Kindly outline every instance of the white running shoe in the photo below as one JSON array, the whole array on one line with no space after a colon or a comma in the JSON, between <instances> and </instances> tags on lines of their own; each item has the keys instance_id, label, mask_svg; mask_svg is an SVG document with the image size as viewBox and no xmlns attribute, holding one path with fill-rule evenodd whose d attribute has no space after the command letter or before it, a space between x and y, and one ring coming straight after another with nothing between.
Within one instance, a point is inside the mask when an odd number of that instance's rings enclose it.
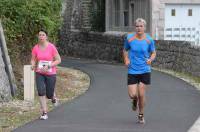
<instances>
[{"instance_id":1,"label":"white running shoe","mask_svg":"<svg viewBox=\"0 0 200 132\"><path fill-rule=\"evenodd\" d=\"M43 113L40 117L40 120L44 120L48 119L48 117L47 113Z\"/></svg>"},{"instance_id":2,"label":"white running shoe","mask_svg":"<svg viewBox=\"0 0 200 132\"><path fill-rule=\"evenodd\" d=\"M51 101L55 108L56 107L60 104L59 103L57 98L53 98Z\"/></svg>"},{"instance_id":3,"label":"white running shoe","mask_svg":"<svg viewBox=\"0 0 200 132\"><path fill-rule=\"evenodd\" d=\"M143 114L139 114L138 117L138 123L142 124L146 124L145 123L144 115Z\"/></svg>"}]
</instances>

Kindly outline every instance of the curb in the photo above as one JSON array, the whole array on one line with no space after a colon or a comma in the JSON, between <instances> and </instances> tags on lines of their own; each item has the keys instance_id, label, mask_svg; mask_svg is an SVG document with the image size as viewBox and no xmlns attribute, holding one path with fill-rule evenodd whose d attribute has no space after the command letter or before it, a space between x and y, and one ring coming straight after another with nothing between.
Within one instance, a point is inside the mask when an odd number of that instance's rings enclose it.
<instances>
[{"instance_id":1,"label":"curb","mask_svg":"<svg viewBox=\"0 0 200 132\"><path fill-rule=\"evenodd\" d=\"M191 126L189 130L186 132L200 132L200 116L195 122L193 125L194 126Z\"/></svg>"}]
</instances>

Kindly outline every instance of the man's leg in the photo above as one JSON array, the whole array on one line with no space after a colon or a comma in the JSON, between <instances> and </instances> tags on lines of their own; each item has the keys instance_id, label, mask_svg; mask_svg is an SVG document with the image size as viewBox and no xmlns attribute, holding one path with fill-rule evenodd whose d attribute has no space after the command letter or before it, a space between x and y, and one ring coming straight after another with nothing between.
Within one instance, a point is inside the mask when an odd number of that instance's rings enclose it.
<instances>
[{"instance_id":1,"label":"man's leg","mask_svg":"<svg viewBox=\"0 0 200 132\"><path fill-rule=\"evenodd\" d=\"M136 96L137 96L138 91L137 88L137 84L131 84L133 85L128 85L128 93L130 98L132 99Z\"/></svg>"},{"instance_id":2,"label":"man's leg","mask_svg":"<svg viewBox=\"0 0 200 132\"><path fill-rule=\"evenodd\" d=\"M147 86L145 84L141 83L139 85L138 92L139 96L138 94L139 104L139 113L142 114L144 113L144 109L146 101L145 92L146 94L146 88Z\"/></svg>"},{"instance_id":3,"label":"man's leg","mask_svg":"<svg viewBox=\"0 0 200 132\"><path fill-rule=\"evenodd\" d=\"M138 102L137 104L138 100L138 95L137 84L131 84L133 85L128 85L128 92L129 96L132 100L132 107L133 111L136 111L137 110L137 106Z\"/></svg>"},{"instance_id":4,"label":"man's leg","mask_svg":"<svg viewBox=\"0 0 200 132\"><path fill-rule=\"evenodd\" d=\"M145 123L144 116L144 109L146 101L146 96L145 95L146 91L146 87L147 87L144 83L140 83L139 85L138 92L139 96L138 94L139 104L139 112L138 119L139 123L145 124L143 123Z\"/></svg>"}]
</instances>

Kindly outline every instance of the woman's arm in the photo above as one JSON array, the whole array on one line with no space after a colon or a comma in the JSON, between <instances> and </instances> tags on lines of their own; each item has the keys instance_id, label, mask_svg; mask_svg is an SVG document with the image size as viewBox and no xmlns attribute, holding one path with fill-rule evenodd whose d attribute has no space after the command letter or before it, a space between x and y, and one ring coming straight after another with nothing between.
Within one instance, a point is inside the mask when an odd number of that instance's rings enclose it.
<instances>
[{"instance_id":1,"label":"woman's arm","mask_svg":"<svg viewBox=\"0 0 200 132\"><path fill-rule=\"evenodd\" d=\"M34 70L35 70L36 66L36 58L33 54L31 57L31 69Z\"/></svg>"},{"instance_id":2,"label":"woman's arm","mask_svg":"<svg viewBox=\"0 0 200 132\"><path fill-rule=\"evenodd\" d=\"M61 63L61 58L59 54L60 53L57 53L54 58L54 60L51 65L51 67L57 66L57 65Z\"/></svg>"}]
</instances>

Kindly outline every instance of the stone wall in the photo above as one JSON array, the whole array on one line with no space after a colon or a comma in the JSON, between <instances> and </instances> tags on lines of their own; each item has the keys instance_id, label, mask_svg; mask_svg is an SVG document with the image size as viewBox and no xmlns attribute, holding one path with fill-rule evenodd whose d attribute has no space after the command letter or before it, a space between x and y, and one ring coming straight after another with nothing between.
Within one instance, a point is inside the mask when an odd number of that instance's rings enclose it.
<instances>
[{"instance_id":1,"label":"stone wall","mask_svg":"<svg viewBox=\"0 0 200 132\"><path fill-rule=\"evenodd\" d=\"M65 48L65 43L69 43L71 38L70 36L71 32L71 30L86 31L88 31L89 25L89 14L88 9L90 8L86 8L90 6L91 0L63 0L62 6L62 10L61 14L63 18L63 24L60 31L59 40L59 45L61 49L64 48ZM64 35L65 37L62 36Z\"/></svg>"},{"instance_id":2,"label":"stone wall","mask_svg":"<svg viewBox=\"0 0 200 132\"><path fill-rule=\"evenodd\" d=\"M90 19L90 14L89 10L91 6L91 0L64 0L62 4L62 11L61 13L63 17L64 23L62 29L62 30L66 30L66 31L71 29L84 30L89 30L91 28Z\"/></svg>"},{"instance_id":3,"label":"stone wall","mask_svg":"<svg viewBox=\"0 0 200 132\"><path fill-rule=\"evenodd\" d=\"M83 16L82 20L82 24L83 22L82 28L86 29L84 30L89 30L91 28L90 19L90 14L91 0L82 0L82 4L81 2L82 6L81 4L82 8L82 12L83 10L82 15L83 13L82 18Z\"/></svg>"},{"instance_id":4,"label":"stone wall","mask_svg":"<svg viewBox=\"0 0 200 132\"><path fill-rule=\"evenodd\" d=\"M71 31L66 34L62 33L61 36L63 40L62 43L61 47L59 47L60 53L63 55L76 57L81 58L86 58L100 60L113 61L122 62L122 51L124 38L125 34L123 33L97 33L91 32L89 33L87 32ZM196 76L200 76L200 47L196 47L192 46L189 42L173 41L156 41L157 53L157 57L153 64L153 66L160 68L164 68L173 70L181 72L186 72Z\"/></svg>"},{"instance_id":5,"label":"stone wall","mask_svg":"<svg viewBox=\"0 0 200 132\"><path fill-rule=\"evenodd\" d=\"M123 40L123 38L124 34L117 34L97 33L93 32L93 33L75 31L71 31L70 34L64 35L64 33L62 37L63 39L62 45L59 49L61 53L61 54L69 56L86 58L101 60L114 61L122 61L122 57L121 56L123 45L122 46Z\"/></svg>"},{"instance_id":6,"label":"stone wall","mask_svg":"<svg viewBox=\"0 0 200 132\"><path fill-rule=\"evenodd\" d=\"M156 41L157 53L157 57L155 62L153 65L157 67L162 68L174 70L176 71L188 73L200 77L200 47L194 46L188 42L180 41L169 41L159 40L161 41Z\"/></svg>"}]
</instances>

